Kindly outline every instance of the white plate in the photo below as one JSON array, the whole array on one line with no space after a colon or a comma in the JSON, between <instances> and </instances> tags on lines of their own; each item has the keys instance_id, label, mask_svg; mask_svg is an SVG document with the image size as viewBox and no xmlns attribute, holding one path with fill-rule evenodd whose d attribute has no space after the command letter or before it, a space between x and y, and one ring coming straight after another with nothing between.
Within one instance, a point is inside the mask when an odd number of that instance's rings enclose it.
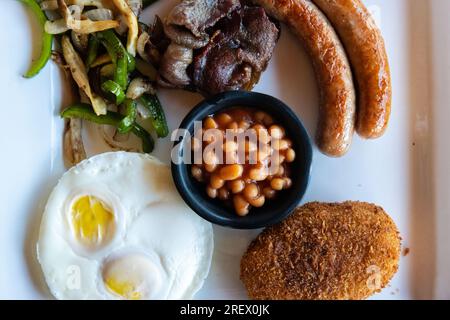
<instances>
[{"instance_id":1,"label":"white plate","mask_svg":"<svg viewBox=\"0 0 450 320\"><path fill-rule=\"evenodd\" d=\"M366 2L375 13L385 37L391 65L394 97L392 118L389 129L384 137L375 141L364 141L356 137L349 153L341 159L326 158L315 149L312 180L304 201L329 201L360 200L373 202L383 206L392 216L401 230L403 246L411 249L410 255L402 257L399 271L388 287L374 299L450 298L450 252L448 231L450 226L449 210L450 202L448 194L450 183L448 140L450 112L446 103L450 97L450 43L449 2L445 0L371 0ZM59 119L58 112L70 99L64 80L56 65L51 62L39 76L28 81L21 77L39 43L38 29L30 14L15 0L2 0L0 38L3 44L0 61L0 94L2 101L0 179L0 298L17 298L22 299L49 298L35 255L35 244L42 210L51 189L64 171L61 152L63 121ZM302 47L284 27L282 36L269 67L255 90L273 95L283 100L294 109L304 122L312 136L316 127L318 95L311 64ZM248 244L256 235L257 231L239 231L215 227L216 247L212 269L203 289L196 296L201 299L246 298L245 291L239 280L239 260ZM168 117L170 129L175 129L187 112L202 98L198 95L179 91L160 91L160 96ZM164 0L158 3L143 14L142 21L149 22L156 11L163 16L175 1ZM158 140L155 154L169 164L170 140ZM103 151L103 146L90 144L90 153Z\"/></svg>"}]
</instances>

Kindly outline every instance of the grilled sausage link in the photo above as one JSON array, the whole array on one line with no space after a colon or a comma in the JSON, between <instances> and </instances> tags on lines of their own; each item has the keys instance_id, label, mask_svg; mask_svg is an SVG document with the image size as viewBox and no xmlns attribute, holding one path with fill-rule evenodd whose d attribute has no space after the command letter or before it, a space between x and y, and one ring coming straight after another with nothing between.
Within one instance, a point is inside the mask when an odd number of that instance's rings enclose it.
<instances>
[{"instance_id":1,"label":"grilled sausage link","mask_svg":"<svg viewBox=\"0 0 450 320\"><path fill-rule=\"evenodd\" d=\"M350 65L343 47L336 33L323 13L312 3L306 0L252 0L251 2L264 8L270 16L288 25L301 41L312 59L320 91L320 104L319 121L316 138L320 150L327 155L338 157L344 155L349 149L354 131L355 119L355 92Z\"/></svg>"},{"instance_id":2,"label":"grilled sausage link","mask_svg":"<svg viewBox=\"0 0 450 320\"><path fill-rule=\"evenodd\" d=\"M355 76L358 87L358 110L356 130L360 136L370 139L378 138L385 132L390 118L392 94L389 64L384 42L380 31L371 15L363 3L359 0L312 0L325 14L335 28L348 54Z\"/></svg>"}]
</instances>

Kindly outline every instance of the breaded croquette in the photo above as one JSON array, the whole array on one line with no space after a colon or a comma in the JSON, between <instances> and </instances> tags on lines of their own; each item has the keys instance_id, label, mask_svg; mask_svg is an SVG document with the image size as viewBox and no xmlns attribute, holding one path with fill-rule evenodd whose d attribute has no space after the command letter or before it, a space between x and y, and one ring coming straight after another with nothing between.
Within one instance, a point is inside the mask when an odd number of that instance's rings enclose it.
<instances>
[{"instance_id":1,"label":"breaded croquette","mask_svg":"<svg viewBox=\"0 0 450 320\"><path fill-rule=\"evenodd\" d=\"M379 291L386 286L397 270L400 256L400 236L395 224L382 208L375 205L361 202L347 202L340 204L316 203L300 206L290 217L281 223L265 230L252 242L241 261L241 278L251 299L364 299Z\"/></svg>"}]
</instances>

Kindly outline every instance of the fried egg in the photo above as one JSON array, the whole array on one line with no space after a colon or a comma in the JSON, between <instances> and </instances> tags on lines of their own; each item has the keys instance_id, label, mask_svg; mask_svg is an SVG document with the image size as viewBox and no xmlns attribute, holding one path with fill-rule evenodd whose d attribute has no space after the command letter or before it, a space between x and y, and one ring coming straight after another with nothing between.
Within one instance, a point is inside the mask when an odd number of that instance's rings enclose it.
<instances>
[{"instance_id":1,"label":"fried egg","mask_svg":"<svg viewBox=\"0 0 450 320\"><path fill-rule=\"evenodd\" d=\"M82 162L65 173L51 194L42 218L37 249L38 259L50 291L58 299L124 299L131 300L154 299L190 299L201 288L210 268L213 248L212 225L192 212L179 196L173 183L169 167L150 155L122 152L112 152L96 156Z\"/></svg>"}]
</instances>

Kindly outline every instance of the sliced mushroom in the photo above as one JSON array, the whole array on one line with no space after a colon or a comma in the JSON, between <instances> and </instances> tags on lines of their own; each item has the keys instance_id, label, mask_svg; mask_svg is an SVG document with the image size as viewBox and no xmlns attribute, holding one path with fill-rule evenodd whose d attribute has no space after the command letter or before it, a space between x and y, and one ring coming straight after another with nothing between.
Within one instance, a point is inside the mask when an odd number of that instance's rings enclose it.
<instances>
[{"instance_id":1,"label":"sliced mushroom","mask_svg":"<svg viewBox=\"0 0 450 320\"><path fill-rule=\"evenodd\" d=\"M67 121L66 128L64 134L63 146L65 159L67 164L71 166L75 165L87 158L82 138L82 120L73 118Z\"/></svg>"},{"instance_id":2,"label":"sliced mushroom","mask_svg":"<svg viewBox=\"0 0 450 320\"><path fill-rule=\"evenodd\" d=\"M93 21L98 21L113 20L114 18L113 12L111 10L103 8L99 8L95 9L89 10L83 13L83 17L84 17Z\"/></svg>"},{"instance_id":3,"label":"sliced mushroom","mask_svg":"<svg viewBox=\"0 0 450 320\"><path fill-rule=\"evenodd\" d=\"M67 64L70 68L71 73L73 78L77 84L79 88L83 90L89 98L92 104L93 108L97 115L106 114L107 108L105 101L100 97L93 93L90 86L86 68L81 58L76 51L70 41L69 37L65 34L62 38L61 43L63 51L64 58Z\"/></svg>"}]
</instances>

